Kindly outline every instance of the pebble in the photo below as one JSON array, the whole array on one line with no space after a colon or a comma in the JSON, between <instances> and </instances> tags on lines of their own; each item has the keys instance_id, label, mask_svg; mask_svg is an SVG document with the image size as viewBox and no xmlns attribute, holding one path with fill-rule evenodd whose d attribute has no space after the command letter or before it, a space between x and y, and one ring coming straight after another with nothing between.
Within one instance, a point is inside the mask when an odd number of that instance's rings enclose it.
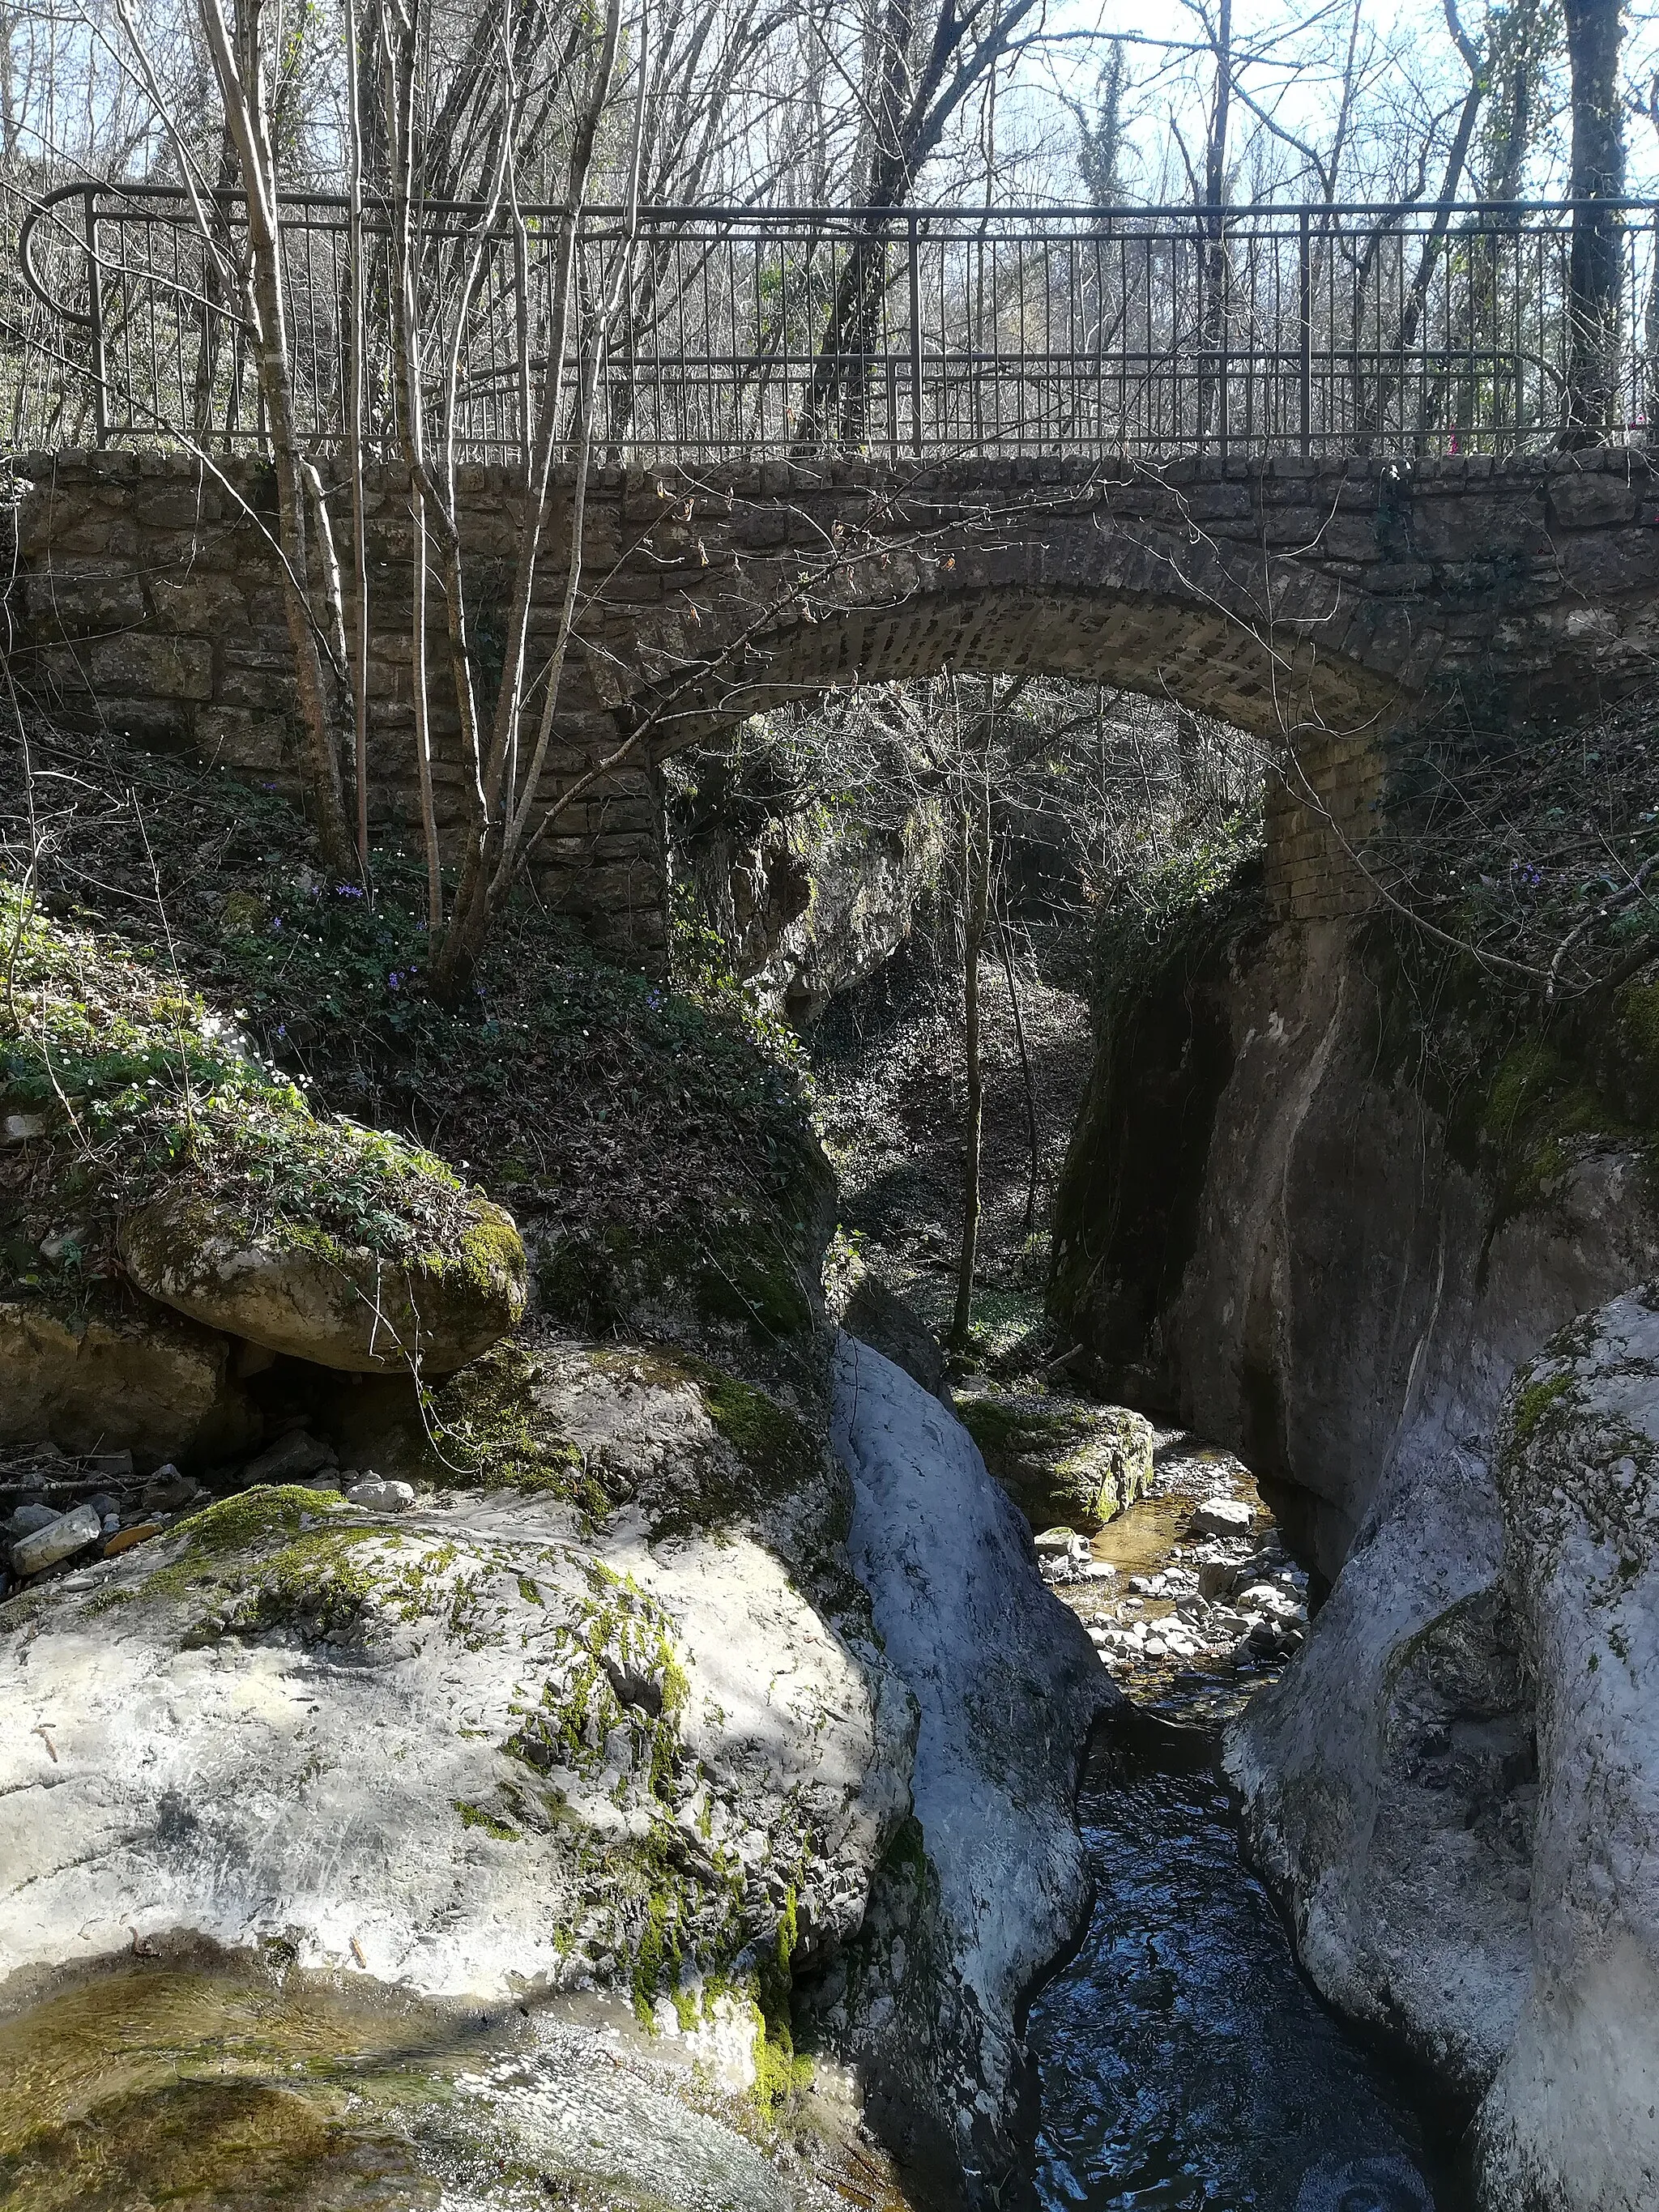
<instances>
[{"instance_id":1,"label":"pebble","mask_svg":"<svg viewBox=\"0 0 1659 2212\"><path fill-rule=\"evenodd\" d=\"M20 1577L37 1573L82 1549L102 1536L101 1519L89 1506L82 1505L58 1516L13 1546L11 1555L12 1565Z\"/></svg>"},{"instance_id":2,"label":"pebble","mask_svg":"<svg viewBox=\"0 0 1659 2212\"><path fill-rule=\"evenodd\" d=\"M376 1510L398 1512L407 1510L415 1503L415 1493L411 1486L404 1482L372 1478L359 1482L345 1493L348 1503Z\"/></svg>"}]
</instances>

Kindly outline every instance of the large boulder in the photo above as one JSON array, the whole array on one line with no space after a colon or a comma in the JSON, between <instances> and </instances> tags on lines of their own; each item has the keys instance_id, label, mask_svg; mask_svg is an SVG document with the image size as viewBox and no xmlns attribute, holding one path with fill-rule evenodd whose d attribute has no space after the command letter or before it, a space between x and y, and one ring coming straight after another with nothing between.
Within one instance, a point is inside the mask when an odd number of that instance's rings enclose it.
<instances>
[{"instance_id":1,"label":"large boulder","mask_svg":"<svg viewBox=\"0 0 1659 2212\"><path fill-rule=\"evenodd\" d=\"M1470 1442L1396 1460L1300 1661L1253 1702L1227 1755L1257 1859L1289 1905L1303 1960L1325 1994L1351 2014L1403 2039L1478 2111L1476 2172L1484 2212L1638 2212L1659 2194L1659 2136L1651 2087L1659 2069L1659 1287L1623 1296L1568 1327L1510 1384L1489 1455Z\"/></svg>"},{"instance_id":2,"label":"large boulder","mask_svg":"<svg viewBox=\"0 0 1659 2212\"><path fill-rule=\"evenodd\" d=\"M903 1370L933 1395L950 1403L945 1355L937 1338L915 1308L873 1275L866 1274L855 1288L842 1315L842 1325L847 1334L872 1347Z\"/></svg>"},{"instance_id":3,"label":"large boulder","mask_svg":"<svg viewBox=\"0 0 1659 2212\"><path fill-rule=\"evenodd\" d=\"M1007 1487L1034 1527L1041 1529L1058 1522L1093 1530L1101 1527L1150 1490L1154 1474L1155 1431L1146 1418L1129 1408L1051 1392L1012 1392L981 1386L958 1391L956 1406L992 1472Z\"/></svg>"},{"instance_id":4,"label":"large boulder","mask_svg":"<svg viewBox=\"0 0 1659 2212\"><path fill-rule=\"evenodd\" d=\"M628 1363L571 1355L559 1369L574 1432L597 1461L607 1437L627 1443L629 1481L603 1489L465 1492L394 1515L356 1509L331 1494L277 1486L235 1493L137 1549L0 1609L0 1975L97 1960L183 1934L244 1949L271 1939L304 1966L362 1972L437 1997L608 1993L672 2034L732 1994L750 2018L754 2069L776 2064L793 1968L831 1952L859 1927L873 1874L907 1809L915 1707L880 1650L842 1546L846 1483L799 1429L794 1482L754 1476L755 1407L646 1353Z\"/></svg>"},{"instance_id":5,"label":"large boulder","mask_svg":"<svg viewBox=\"0 0 1659 2212\"><path fill-rule=\"evenodd\" d=\"M1012 2187L1019 2150L1013 2127L1025 2078L1017 2023L1033 1982L1073 1939L1089 1904L1089 1882L1074 1812L1082 1758L1095 1718L1121 1700L1077 1619L1042 1584L1029 1533L962 1425L911 1376L875 1352L843 1334L835 1365L834 1441L855 1491L849 1546L854 1571L868 1589L884 1653L920 1706L912 1824L884 1868L858 1948L830 1972L813 2003L818 2030L867 2073L878 2108L911 2168L949 2196L952 2175L969 2176L969 2201L995 2203Z\"/></svg>"},{"instance_id":6,"label":"large boulder","mask_svg":"<svg viewBox=\"0 0 1659 2212\"><path fill-rule=\"evenodd\" d=\"M526 1309L527 1270L524 1247L510 1215L475 1194L458 1229L403 1261L325 1232L313 1222L276 1215L255 1224L197 1201L159 1201L135 1211L121 1225L119 1250L132 1279L150 1296L200 1322L277 1352L335 1369L368 1373L417 1368L428 1375L447 1375L475 1358L517 1324Z\"/></svg>"},{"instance_id":7,"label":"large boulder","mask_svg":"<svg viewBox=\"0 0 1659 2212\"><path fill-rule=\"evenodd\" d=\"M232 1372L232 1346L226 1337L159 1307L104 1294L80 1314L22 1299L0 1303L0 1444L33 1443L46 1437L72 1454L129 1449L140 1462L228 1456L254 1440L258 1425Z\"/></svg>"}]
</instances>

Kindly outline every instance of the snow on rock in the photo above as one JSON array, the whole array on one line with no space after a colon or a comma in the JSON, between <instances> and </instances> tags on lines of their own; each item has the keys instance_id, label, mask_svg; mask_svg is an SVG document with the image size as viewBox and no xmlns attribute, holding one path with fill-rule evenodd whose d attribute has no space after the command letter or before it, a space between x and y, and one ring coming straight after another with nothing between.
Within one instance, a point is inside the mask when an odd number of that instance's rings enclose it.
<instances>
[{"instance_id":1,"label":"snow on rock","mask_svg":"<svg viewBox=\"0 0 1659 2212\"><path fill-rule=\"evenodd\" d=\"M1034 1980L1074 1936L1089 1891L1074 1810L1079 1764L1092 1721L1118 1698L1079 1622L1041 1583L1030 1534L963 1427L931 1395L883 1356L843 1334L836 1352L833 1438L856 1493L848 1548L854 1571L867 1589L886 1656L921 1711L912 1787L915 1827L890 1856L854 1961L831 1971L820 2002L820 2018L866 2065L875 2101L916 2156L947 2156L962 2169L971 2195L994 2196L1012 2152L1006 2128L1022 2069L1016 2013Z\"/></svg>"}]
</instances>

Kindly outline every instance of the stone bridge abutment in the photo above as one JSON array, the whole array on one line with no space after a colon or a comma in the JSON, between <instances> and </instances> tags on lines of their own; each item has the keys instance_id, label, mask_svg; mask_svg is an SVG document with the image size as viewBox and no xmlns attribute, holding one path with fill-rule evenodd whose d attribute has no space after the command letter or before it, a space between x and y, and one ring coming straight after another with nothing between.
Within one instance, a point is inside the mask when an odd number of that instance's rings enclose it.
<instances>
[{"instance_id":1,"label":"stone bridge abutment","mask_svg":"<svg viewBox=\"0 0 1659 2212\"><path fill-rule=\"evenodd\" d=\"M1352 910L1366 895L1349 859L1385 803L1390 742L1437 715L1463 713L1475 727L1579 712L1640 683L1659 644L1659 476L1640 451L1620 449L1522 459L1120 463L1043 459L598 470L587 491L578 638L562 682L548 786L565 788L633 734L640 750L562 815L536 855L540 889L604 941L650 959L661 947L665 872L656 770L662 757L760 710L843 686L960 669L1061 675L1164 698L1273 739L1296 764L1270 797L1268 878L1281 915L1311 921ZM100 721L148 744L189 745L277 790L298 792L287 632L270 540L258 526L272 493L258 465L228 463L222 480L180 455L105 453L46 455L18 464L9 652L19 685L68 724ZM369 483L371 811L416 833L409 624L411 527L406 501L388 473ZM518 497L505 468L464 471L459 502L484 658L513 574ZM445 711L441 608L434 592L431 681L441 823L452 835L465 817L454 715ZM563 589L571 489L555 490L537 630L550 639Z\"/></svg>"}]
</instances>

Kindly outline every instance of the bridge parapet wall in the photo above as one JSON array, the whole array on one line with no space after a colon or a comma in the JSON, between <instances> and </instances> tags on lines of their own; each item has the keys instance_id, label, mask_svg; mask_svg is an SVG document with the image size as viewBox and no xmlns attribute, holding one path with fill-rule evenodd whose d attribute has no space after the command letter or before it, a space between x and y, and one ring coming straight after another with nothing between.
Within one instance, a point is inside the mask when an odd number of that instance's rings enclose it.
<instances>
[{"instance_id":1,"label":"bridge parapet wall","mask_svg":"<svg viewBox=\"0 0 1659 2212\"><path fill-rule=\"evenodd\" d=\"M1298 763L1269 803L1268 876L1279 913L1308 921L1354 910L1366 894L1352 860L1385 802L1386 739L1417 719L1456 710L1479 722L1580 711L1644 679L1659 641L1659 479L1643 452L1620 450L1521 460L1084 463L1056 458L885 465L866 461L597 471L588 491L579 647L568 664L548 780L556 791L642 725L641 756L574 805L538 856L543 891L605 940L654 958L662 950L664 869L653 757L763 708L845 683L927 674L942 666L1052 672L1160 695L1259 731ZM256 466L228 464L222 483L180 455L82 453L21 462L11 605L14 667L66 720L98 718L148 744L188 744L280 791L298 791L287 631L271 545L251 515L270 520L270 477ZM371 786L375 816L416 835L408 632L411 520L393 478L369 484ZM483 634L499 622L513 561L517 497L504 468L465 471L459 506ZM465 812L453 712L446 710L442 602L433 592L431 685L441 826L453 837ZM565 580L550 560L536 619L547 638ZM556 489L547 542L568 543L569 486Z\"/></svg>"}]
</instances>

